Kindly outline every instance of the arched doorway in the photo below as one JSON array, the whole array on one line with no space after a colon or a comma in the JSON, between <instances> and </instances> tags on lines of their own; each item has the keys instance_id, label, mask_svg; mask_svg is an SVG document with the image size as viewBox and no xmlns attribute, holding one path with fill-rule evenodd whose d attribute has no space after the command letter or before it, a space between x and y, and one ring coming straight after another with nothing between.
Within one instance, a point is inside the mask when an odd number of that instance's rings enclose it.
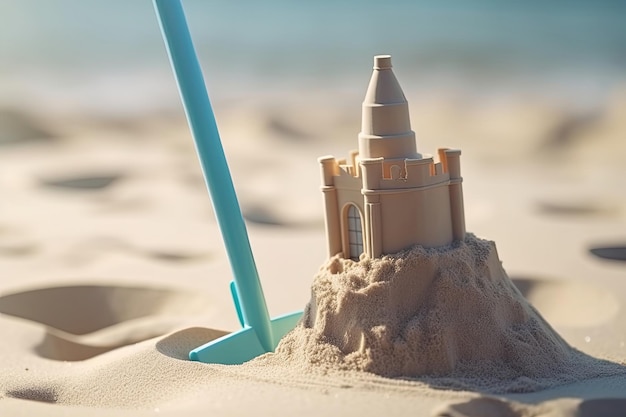
<instances>
[{"instance_id":1,"label":"arched doorway","mask_svg":"<svg viewBox=\"0 0 626 417\"><path fill-rule=\"evenodd\" d=\"M349 250L349 255L352 260L358 261L360 256L364 252L361 214L355 205L351 204L348 209L347 214L347 222Z\"/></svg>"}]
</instances>

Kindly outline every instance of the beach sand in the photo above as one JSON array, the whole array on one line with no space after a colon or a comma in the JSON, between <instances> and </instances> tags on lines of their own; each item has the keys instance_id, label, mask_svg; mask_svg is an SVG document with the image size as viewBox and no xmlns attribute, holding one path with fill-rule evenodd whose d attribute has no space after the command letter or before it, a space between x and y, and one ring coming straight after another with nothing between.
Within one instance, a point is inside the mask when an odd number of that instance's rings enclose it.
<instances>
[{"instance_id":1,"label":"beach sand","mask_svg":"<svg viewBox=\"0 0 626 417\"><path fill-rule=\"evenodd\" d=\"M500 260L512 282L567 344L589 356L612 362L613 375L578 380L554 378L546 388L533 392L491 391L482 387L443 387L428 379L390 378L356 369L325 367L322 373L272 354L238 367L186 361L187 351L239 327L228 289L231 274L182 111L157 113L140 118L116 119L26 112L19 108L4 109L0 149L0 333L0 415L90 416L197 415L285 415L576 416L619 415L626 407L626 265L623 261L626 242L626 164L626 93L617 91L597 111L582 113L555 102L529 97L501 101L460 96L411 94L405 86L420 150L429 153L443 146L461 148L467 230L496 243ZM272 317L304 308L310 300L313 278L326 261L322 198L317 157L327 154L344 157L356 145L361 103L348 97L332 106L319 91L305 100L254 96L243 103L215 101L216 114Z\"/></svg>"}]
</instances>

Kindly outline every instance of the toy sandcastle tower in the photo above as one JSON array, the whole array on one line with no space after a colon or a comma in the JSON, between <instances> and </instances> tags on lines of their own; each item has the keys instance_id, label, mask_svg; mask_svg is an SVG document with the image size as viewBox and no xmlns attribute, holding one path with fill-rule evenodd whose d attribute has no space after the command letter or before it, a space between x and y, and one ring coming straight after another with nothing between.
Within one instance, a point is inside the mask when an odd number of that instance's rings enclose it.
<instances>
[{"instance_id":1,"label":"toy sandcastle tower","mask_svg":"<svg viewBox=\"0 0 626 417\"><path fill-rule=\"evenodd\" d=\"M392 70L390 55L381 55L374 58L374 69L362 107L362 128L358 137L359 149L351 152L348 159L337 159L332 156L321 157L322 189L324 195L326 232L330 257L337 254L357 260L363 252L372 257L394 253L417 244L427 247L443 246L465 237L462 179L460 173L460 150L438 149L439 162L435 162L431 155L417 153L415 133L411 130L407 100Z\"/></svg>"}]
</instances>

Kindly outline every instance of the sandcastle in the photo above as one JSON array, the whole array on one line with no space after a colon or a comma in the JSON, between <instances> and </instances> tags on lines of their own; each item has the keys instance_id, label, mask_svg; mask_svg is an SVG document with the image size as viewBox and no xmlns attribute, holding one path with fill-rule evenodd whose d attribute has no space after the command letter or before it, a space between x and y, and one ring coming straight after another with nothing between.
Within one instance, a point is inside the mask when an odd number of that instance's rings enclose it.
<instances>
[{"instance_id":1,"label":"sandcastle","mask_svg":"<svg viewBox=\"0 0 626 417\"><path fill-rule=\"evenodd\" d=\"M374 70L363 105L363 119L358 151L351 152L348 160L328 156L320 158L329 258L314 278L309 302L299 324L280 341L275 356L285 363L308 368L310 372L364 371L387 377L419 378L437 386L478 389L492 392L528 391L585 378L620 373L614 365L585 355L569 346L520 293L504 271L494 243L465 232L459 150L439 149L439 161L417 152L414 132L410 128L408 104L392 70L389 55L375 56Z\"/></svg>"},{"instance_id":2,"label":"sandcastle","mask_svg":"<svg viewBox=\"0 0 626 417\"><path fill-rule=\"evenodd\" d=\"M320 158L325 208L325 220L329 257L342 252L344 257L357 260L362 252L371 257L394 253L412 246L440 247L465 238L465 229L462 184L460 172L460 150L438 149L439 162L435 163L432 156L418 153L415 135L410 126L408 103L392 70L390 55L379 55L374 58L374 69L363 104L361 132L358 137L359 149L351 152L348 160L326 156Z\"/></svg>"}]
</instances>

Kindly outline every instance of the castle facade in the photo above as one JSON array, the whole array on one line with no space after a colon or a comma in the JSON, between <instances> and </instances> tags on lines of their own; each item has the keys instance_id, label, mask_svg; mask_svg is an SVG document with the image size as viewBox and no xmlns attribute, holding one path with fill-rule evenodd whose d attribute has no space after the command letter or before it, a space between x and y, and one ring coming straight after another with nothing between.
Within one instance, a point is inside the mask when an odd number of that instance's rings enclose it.
<instances>
[{"instance_id":1,"label":"castle facade","mask_svg":"<svg viewBox=\"0 0 626 417\"><path fill-rule=\"evenodd\" d=\"M319 158L325 207L325 221L329 257L337 254L357 260L363 252L372 258L397 252L415 245L430 247L443 246L465 238L465 228L462 185L460 170L460 150L438 149L438 162L430 155L417 153L415 133L411 130L407 100L392 70L390 55L381 55L374 58L374 69L362 108L362 127L358 137L359 149L351 152L347 159L339 159L329 156Z\"/></svg>"}]
</instances>

